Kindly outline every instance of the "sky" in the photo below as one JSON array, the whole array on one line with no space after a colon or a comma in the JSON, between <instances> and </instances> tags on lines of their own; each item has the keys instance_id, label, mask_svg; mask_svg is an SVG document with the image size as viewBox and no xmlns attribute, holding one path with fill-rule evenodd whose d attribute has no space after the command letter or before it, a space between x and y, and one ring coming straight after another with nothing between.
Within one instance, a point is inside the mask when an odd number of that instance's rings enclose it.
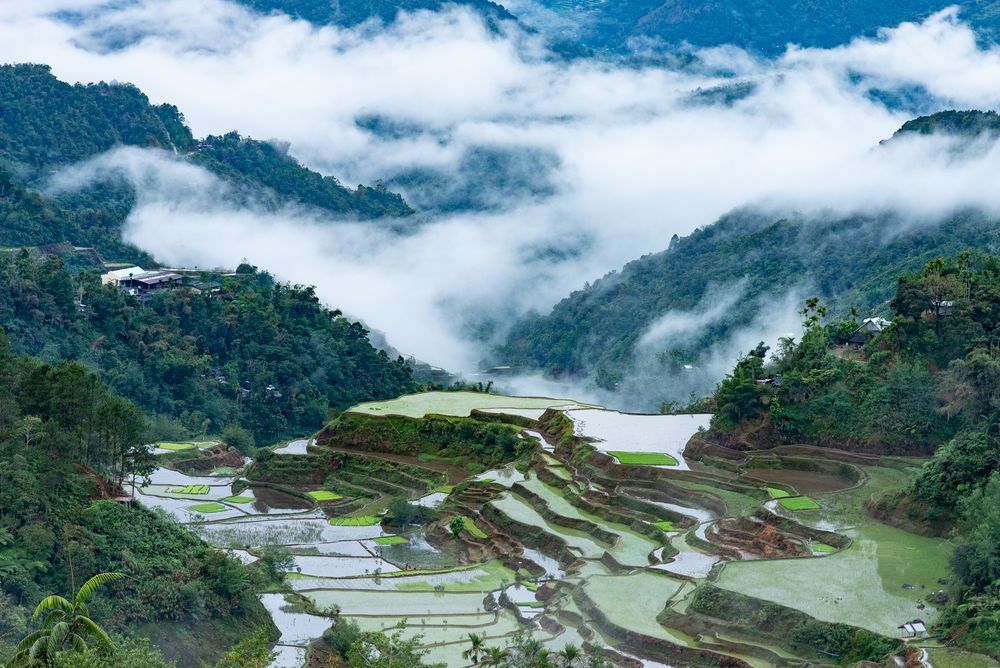
<instances>
[{"instance_id":1,"label":"sky","mask_svg":"<svg viewBox=\"0 0 1000 668\"><path fill-rule=\"evenodd\" d=\"M993 141L958 156L947 139L917 137L880 146L904 121L923 112L952 108L995 108L1000 102L1000 48L981 46L952 9L919 23L885 27L878 36L831 49L790 48L769 61L730 47L696 51L695 65L683 70L581 59L567 62L548 54L541 39L510 26L491 33L475 15L460 9L404 15L390 27L374 23L351 30L318 27L280 15L260 16L222 0L37 0L31 3L0 3L0 62L45 62L64 81L131 81L156 102L176 104L197 136L234 130L262 140L281 140L300 161L351 186L391 178L415 169L432 169L477 188L489 179L460 171L463 158L474 148L503 149L548 188L499 190L489 210L422 215L397 229L375 222L332 220L295 208L269 212L227 204L218 194L226 187L213 176L162 152L121 148L56 177L53 188L68 188L104 173L117 173L135 184L139 199L124 236L169 266L233 266L244 258L290 282L315 285L322 299L384 332L397 349L453 370L475 371L487 351L471 334L499 338L513 319L531 310L546 312L557 300L638 256L665 249L672 235L689 233L736 208L750 206L778 215L824 216L893 210L914 223L930 224L965 206L1000 213L1000 189L994 188L1000 155ZM660 318L644 340L654 342L721 311L708 303L699 313ZM708 103L696 93L736 81L752 83L752 93L730 104ZM875 91L921 92L919 108L886 108ZM356 121L375 116L391 120L410 131L378 137ZM415 200L435 193L410 193Z\"/></svg>"}]
</instances>

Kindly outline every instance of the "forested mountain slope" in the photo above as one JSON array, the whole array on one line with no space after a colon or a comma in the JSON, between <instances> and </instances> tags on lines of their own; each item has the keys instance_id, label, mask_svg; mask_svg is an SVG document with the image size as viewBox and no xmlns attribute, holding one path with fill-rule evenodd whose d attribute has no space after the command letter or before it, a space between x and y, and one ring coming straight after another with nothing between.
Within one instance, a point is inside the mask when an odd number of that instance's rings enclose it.
<instances>
[{"instance_id":1,"label":"forested mountain slope","mask_svg":"<svg viewBox=\"0 0 1000 668\"><path fill-rule=\"evenodd\" d=\"M159 640L166 654L191 666L216 657L259 625L271 628L269 616L256 597L252 573L219 550L209 547L173 521L137 505L127 506L111 500L126 475L149 466L152 456L142 442L143 416L131 403L108 392L96 377L78 363L64 362L51 367L31 358L12 356L5 337L0 331L0 660L9 656L9 648L32 628L31 613L37 603L50 594L66 594L98 572L117 571L126 574L90 600L90 615L115 636L146 626ZM44 665L85 665L66 663Z\"/></svg>"},{"instance_id":2,"label":"forested mountain slope","mask_svg":"<svg viewBox=\"0 0 1000 668\"><path fill-rule=\"evenodd\" d=\"M784 341L771 357L762 346L742 357L732 372L718 386L708 406L717 413L707 438L741 448L768 448L784 443L805 443L884 454L934 454L908 491L880 501L871 511L893 523L943 535L954 532L958 545L951 562L955 574L948 611L939 624L945 638L996 656L1000 655L1000 570L996 557L1000 548L1000 374L1000 256L965 252L937 259L898 279L888 315L892 323L861 346L844 346L844 335L856 329L857 322L828 320L821 302L809 301L804 312L805 332L798 342Z\"/></svg>"},{"instance_id":3,"label":"forested mountain slope","mask_svg":"<svg viewBox=\"0 0 1000 668\"><path fill-rule=\"evenodd\" d=\"M272 207L290 204L316 208L327 214L367 219L413 213L400 196L381 187L348 189L332 177L325 177L302 166L281 147L233 134L196 140L176 107L168 104L153 106L139 89L128 84L71 85L56 79L45 65L0 65L0 208L16 218L16 225L0 225L0 246L37 245L68 241L76 245L90 245L114 259L139 259L141 255L121 243L118 232L134 201L130 190L121 184L107 183L51 200L28 192L44 185L47 177L57 169L98 155L118 145L164 149L213 171L233 186L236 198ZM21 205L33 199L27 209Z\"/></svg>"},{"instance_id":4,"label":"forested mountain slope","mask_svg":"<svg viewBox=\"0 0 1000 668\"><path fill-rule=\"evenodd\" d=\"M666 374L686 364L696 365L711 347L775 308L791 290L820 295L840 312L855 307L864 315L886 307L897 275L920 268L935 256L953 254L967 247L988 251L1000 248L1000 229L995 222L967 212L936 226L907 226L904 221L888 217L817 221L793 219L772 220L750 212L737 211L685 238L672 240L669 250L643 257L610 274L556 304L549 315L527 317L515 325L505 344L496 352L496 362L543 369L554 376L594 377L601 386L611 390L640 367L653 376ZM637 344L659 318L670 312L700 316L722 301L715 289L729 294L726 310L699 319L699 324L659 341L648 341L641 365L637 363ZM958 122L952 113L915 120L905 131ZM976 126L990 123L990 115L976 112L962 122Z\"/></svg>"},{"instance_id":5,"label":"forested mountain slope","mask_svg":"<svg viewBox=\"0 0 1000 668\"><path fill-rule=\"evenodd\" d=\"M229 425L242 424L263 444L285 435L304 433L320 428L330 407L342 409L360 401L394 397L414 388L409 368L401 359L393 360L371 346L365 328L323 307L311 289L277 284L268 275L244 266L238 275L224 279L216 292L180 288L164 290L144 302L100 282L93 272L71 276L59 258L36 259L24 251L12 257L0 255L0 327L5 328L15 349L54 363L61 359L78 360L99 371L106 383L157 418L152 422L159 438L182 438L207 432L219 433Z\"/></svg>"}]
</instances>

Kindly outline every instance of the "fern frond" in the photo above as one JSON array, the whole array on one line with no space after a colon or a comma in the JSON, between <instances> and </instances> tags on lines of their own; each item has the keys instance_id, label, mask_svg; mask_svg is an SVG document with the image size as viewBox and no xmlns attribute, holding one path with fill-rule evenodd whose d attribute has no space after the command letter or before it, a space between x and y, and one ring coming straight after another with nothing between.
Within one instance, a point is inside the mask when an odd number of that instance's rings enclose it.
<instances>
[{"instance_id":1,"label":"fern frond","mask_svg":"<svg viewBox=\"0 0 1000 668\"><path fill-rule=\"evenodd\" d=\"M111 581L125 577L124 573L116 572L106 572L97 574L88 580L80 589L75 598L75 602L80 603L84 603L94 592L98 588Z\"/></svg>"}]
</instances>

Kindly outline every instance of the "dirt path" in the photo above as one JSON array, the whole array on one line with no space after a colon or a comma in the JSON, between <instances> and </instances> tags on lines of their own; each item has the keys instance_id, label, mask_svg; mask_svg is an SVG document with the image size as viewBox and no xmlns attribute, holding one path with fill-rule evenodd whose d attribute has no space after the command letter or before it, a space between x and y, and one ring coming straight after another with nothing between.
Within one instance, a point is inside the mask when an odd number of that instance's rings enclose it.
<instances>
[{"instance_id":1,"label":"dirt path","mask_svg":"<svg viewBox=\"0 0 1000 668\"><path fill-rule=\"evenodd\" d=\"M319 449L388 461L396 463L424 468L445 473L449 484L454 485L468 478L472 475L462 467L455 465L424 461L412 456L373 452L352 449L324 446L315 446Z\"/></svg>"}]
</instances>

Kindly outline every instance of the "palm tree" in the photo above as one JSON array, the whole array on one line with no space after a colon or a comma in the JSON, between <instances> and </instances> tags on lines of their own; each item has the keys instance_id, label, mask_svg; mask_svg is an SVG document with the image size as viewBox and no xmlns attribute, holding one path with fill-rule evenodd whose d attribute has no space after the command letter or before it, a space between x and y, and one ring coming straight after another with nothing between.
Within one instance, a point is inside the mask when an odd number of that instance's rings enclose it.
<instances>
[{"instance_id":1,"label":"palm tree","mask_svg":"<svg viewBox=\"0 0 1000 668\"><path fill-rule=\"evenodd\" d=\"M480 665L484 668L502 668L508 665L508 660L512 654L509 649L497 647L487 647L485 650L485 657Z\"/></svg>"},{"instance_id":2,"label":"palm tree","mask_svg":"<svg viewBox=\"0 0 1000 668\"><path fill-rule=\"evenodd\" d=\"M561 651L557 652L557 655L560 659L564 668L573 668L578 660L582 658L583 654L579 647L572 644L567 644Z\"/></svg>"},{"instance_id":3,"label":"palm tree","mask_svg":"<svg viewBox=\"0 0 1000 668\"><path fill-rule=\"evenodd\" d=\"M484 639L483 636L473 633L469 633L468 636L470 643L470 648L462 652L462 656L464 659L472 661L473 664L478 665L481 654L485 651Z\"/></svg>"},{"instance_id":4,"label":"palm tree","mask_svg":"<svg viewBox=\"0 0 1000 668\"><path fill-rule=\"evenodd\" d=\"M17 668L38 665L44 659L51 659L59 651L69 646L75 651L82 652L88 648L85 636L93 636L103 646L110 647L112 643L106 633L90 618L86 602L99 587L113 580L124 577L123 573L99 573L86 582L75 595L72 601L57 595L50 596L41 601L35 609L34 618L44 617L42 628L30 634L19 643L7 668Z\"/></svg>"}]
</instances>

